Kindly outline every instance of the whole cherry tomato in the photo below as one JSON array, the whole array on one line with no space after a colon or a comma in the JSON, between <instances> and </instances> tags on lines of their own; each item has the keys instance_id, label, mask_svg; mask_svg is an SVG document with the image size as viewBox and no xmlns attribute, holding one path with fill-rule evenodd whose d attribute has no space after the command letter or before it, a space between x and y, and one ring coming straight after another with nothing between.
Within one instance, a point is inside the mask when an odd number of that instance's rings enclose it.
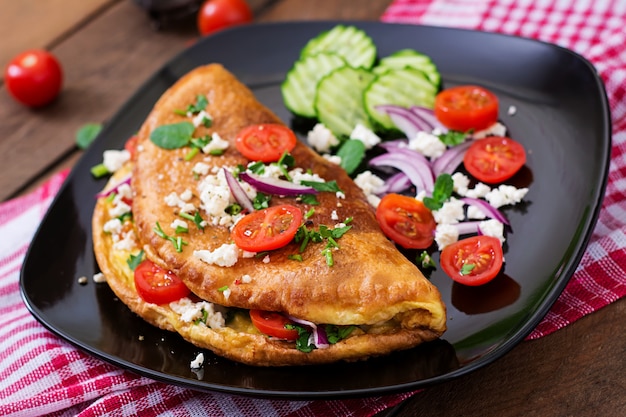
<instances>
[{"instance_id":1,"label":"whole cherry tomato","mask_svg":"<svg viewBox=\"0 0 626 417\"><path fill-rule=\"evenodd\" d=\"M216 31L232 26L251 22L253 18L252 12L245 0L209 0L204 2L199 11L197 18L198 31L203 35L207 35Z\"/></svg>"},{"instance_id":2,"label":"whole cherry tomato","mask_svg":"<svg viewBox=\"0 0 626 417\"><path fill-rule=\"evenodd\" d=\"M44 50L35 49L23 52L11 60L5 70L4 77L7 89L12 96L21 103L31 107L38 107L46 105L56 98L61 89L63 76L61 65L54 55Z\"/></svg>"}]
</instances>

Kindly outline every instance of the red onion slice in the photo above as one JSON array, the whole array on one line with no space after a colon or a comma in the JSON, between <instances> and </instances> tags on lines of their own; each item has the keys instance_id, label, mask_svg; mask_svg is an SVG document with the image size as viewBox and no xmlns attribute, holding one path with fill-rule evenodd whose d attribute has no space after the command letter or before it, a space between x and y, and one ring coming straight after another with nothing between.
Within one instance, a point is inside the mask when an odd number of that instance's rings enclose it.
<instances>
[{"instance_id":1,"label":"red onion slice","mask_svg":"<svg viewBox=\"0 0 626 417\"><path fill-rule=\"evenodd\" d=\"M467 149L472 145L472 141L466 141L458 145L448 149L438 158L433 161L432 168L435 176L438 176L444 173L453 174L456 169L462 162Z\"/></svg>"},{"instance_id":2,"label":"red onion slice","mask_svg":"<svg viewBox=\"0 0 626 417\"><path fill-rule=\"evenodd\" d=\"M100 192L96 194L96 198L108 197L110 195L116 192L119 188L121 186L125 184L130 184L132 177L130 173L129 175L116 184L111 188L105 191Z\"/></svg>"},{"instance_id":3,"label":"red onion slice","mask_svg":"<svg viewBox=\"0 0 626 417\"><path fill-rule=\"evenodd\" d=\"M388 115L397 128L405 134L409 139L415 137L419 131L432 132L434 126L419 115L407 108L394 105L378 105L375 109L383 111Z\"/></svg>"},{"instance_id":4,"label":"red onion slice","mask_svg":"<svg viewBox=\"0 0 626 417\"><path fill-rule=\"evenodd\" d=\"M399 193L404 191L410 187L411 182L404 172L399 172L386 179L384 184L381 188L377 193L379 195L383 195L389 193Z\"/></svg>"},{"instance_id":5,"label":"red onion slice","mask_svg":"<svg viewBox=\"0 0 626 417\"><path fill-rule=\"evenodd\" d=\"M371 159L369 163L373 166L388 166L396 168L403 172L409 179L419 190L424 190L428 192L432 192L434 185L434 179L432 170L429 161L421 154L406 148L397 148L392 150L388 153L377 156Z\"/></svg>"},{"instance_id":6,"label":"red onion slice","mask_svg":"<svg viewBox=\"0 0 626 417\"><path fill-rule=\"evenodd\" d=\"M258 191L274 195L293 196L303 194L314 194L318 192L312 187L294 183L284 180L268 177L263 177L246 172L243 172L238 175L242 180L250 184Z\"/></svg>"},{"instance_id":7,"label":"red onion slice","mask_svg":"<svg viewBox=\"0 0 626 417\"><path fill-rule=\"evenodd\" d=\"M225 178L228 186L233 196L238 203L246 210L250 213L254 212L254 207L250 199L239 183L230 171L224 168L223 169Z\"/></svg>"},{"instance_id":8,"label":"red onion slice","mask_svg":"<svg viewBox=\"0 0 626 417\"><path fill-rule=\"evenodd\" d=\"M438 129L441 133L445 133L449 130L444 126L441 123L436 117L434 113L434 110L426 107L413 105L410 109L411 112L431 127L429 133L433 131L434 129Z\"/></svg>"},{"instance_id":9,"label":"red onion slice","mask_svg":"<svg viewBox=\"0 0 626 417\"><path fill-rule=\"evenodd\" d=\"M487 216L495 219L506 225L510 224L508 220L503 213L486 201L481 199L474 198L468 197L464 197L460 199L466 204L474 206L478 208Z\"/></svg>"}]
</instances>

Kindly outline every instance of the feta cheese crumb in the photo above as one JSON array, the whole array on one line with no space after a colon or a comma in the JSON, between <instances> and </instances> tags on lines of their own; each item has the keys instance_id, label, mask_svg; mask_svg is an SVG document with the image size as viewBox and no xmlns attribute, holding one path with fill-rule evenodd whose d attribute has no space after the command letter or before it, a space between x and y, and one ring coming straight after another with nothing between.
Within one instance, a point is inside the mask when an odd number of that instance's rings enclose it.
<instances>
[{"instance_id":1,"label":"feta cheese crumb","mask_svg":"<svg viewBox=\"0 0 626 417\"><path fill-rule=\"evenodd\" d=\"M210 115L204 110L201 110L197 115L193 116L192 121L193 124L196 128L200 126L200 125L204 125L206 119L210 121L212 119Z\"/></svg>"},{"instance_id":2,"label":"feta cheese crumb","mask_svg":"<svg viewBox=\"0 0 626 417\"><path fill-rule=\"evenodd\" d=\"M488 136L506 136L506 127L498 121L489 127L480 131L475 132L472 136L476 139L484 138Z\"/></svg>"},{"instance_id":3,"label":"feta cheese crumb","mask_svg":"<svg viewBox=\"0 0 626 417\"><path fill-rule=\"evenodd\" d=\"M189 298L184 297L169 304L170 308L176 313L180 315L180 320L186 323L194 322L203 318L205 312L206 314L206 323L201 321L198 324L204 325L211 328L215 329L224 327L225 323L224 317L221 311L217 311L214 304L205 301L201 301L196 303L192 302Z\"/></svg>"},{"instance_id":4,"label":"feta cheese crumb","mask_svg":"<svg viewBox=\"0 0 626 417\"><path fill-rule=\"evenodd\" d=\"M231 292L231 290L230 288L226 288L222 293L224 297L225 300L228 300L230 296Z\"/></svg>"},{"instance_id":5,"label":"feta cheese crumb","mask_svg":"<svg viewBox=\"0 0 626 417\"><path fill-rule=\"evenodd\" d=\"M126 162L130 159L130 155L129 151L125 150L105 150L103 153L103 164L110 173L113 173L120 169L123 165Z\"/></svg>"},{"instance_id":6,"label":"feta cheese crumb","mask_svg":"<svg viewBox=\"0 0 626 417\"><path fill-rule=\"evenodd\" d=\"M357 177L353 180L356 184L366 195L375 194L384 186L384 180L372 173L371 171L367 170L357 175Z\"/></svg>"},{"instance_id":7,"label":"feta cheese crumb","mask_svg":"<svg viewBox=\"0 0 626 417\"><path fill-rule=\"evenodd\" d=\"M122 230L122 223L120 219L116 217L109 220L104 224L103 229L104 233L109 233L115 235L120 234Z\"/></svg>"},{"instance_id":8,"label":"feta cheese crumb","mask_svg":"<svg viewBox=\"0 0 626 417\"><path fill-rule=\"evenodd\" d=\"M180 219L174 219L170 225L171 228L175 230L178 228L185 229L189 230L188 229L188 223Z\"/></svg>"},{"instance_id":9,"label":"feta cheese crumb","mask_svg":"<svg viewBox=\"0 0 626 417\"><path fill-rule=\"evenodd\" d=\"M495 219L491 219L480 222L478 226L483 235L495 237L499 239L501 244L503 244L505 240L504 235L504 225L499 221Z\"/></svg>"},{"instance_id":10,"label":"feta cheese crumb","mask_svg":"<svg viewBox=\"0 0 626 417\"><path fill-rule=\"evenodd\" d=\"M519 189L513 186L505 184L501 184L498 188L492 190L485 195L485 199L493 206L497 208L507 205L513 205L518 203L524 198L528 191L528 188L521 188Z\"/></svg>"},{"instance_id":11,"label":"feta cheese crumb","mask_svg":"<svg viewBox=\"0 0 626 417\"><path fill-rule=\"evenodd\" d=\"M516 106L512 105L510 105L508 109L507 114L510 116L512 116L516 114L517 110Z\"/></svg>"},{"instance_id":12,"label":"feta cheese crumb","mask_svg":"<svg viewBox=\"0 0 626 417\"><path fill-rule=\"evenodd\" d=\"M266 264L270 263L270 257L271 256L267 255L263 258L262 262Z\"/></svg>"},{"instance_id":13,"label":"feta cheese crumb","mask_svg":"<svg viewBox=\"0 0 626 417\"><path fill-rule=\"evenodd\" d=\"M331 219L335 221L339 220L339 217L336 210L333 210L331 213Z\"/></svg>"},{"instance_id":14,"label":"feta cheese crumb","mask_svg":"<svg viewBox=\"0 0 626 417\"><path fill-rule=\"evenodd\" d=\"M465 195L466 197L477 198L485 198L486 195L491 191L491 187L483 183L479 182L473 187L475 188L469 189L467 190Z\"/></svg>"},{"instance_id":15,"label":"feta cheese crumb","mask_svg":"<svg viewBox=\"0 0 626 417\"><path fill-rule=\"evenodd\" d=\"M251 283L252 281L252 277L250 275L246 274L241 277L241 282L244 283Z\"/></svg>"},{"instance_id":16,"label":"feta cheese crumb","mask_svg":"<svg viewBox=\"0 0 626 417\"><path fill-rule=\"evenodd\" d=\"M464 209L464 202L452 197L449 201L445 202L441 208L432 212L434 218L437 224L455 224L460 221L464 220L465 216Z\"/></svg>"},{"instance_id":17,"label":"feta cheese crumb","mask_svg":"<svg viewBox=\"0 0 626 417\"><path fill-rule=\"evenodd\" d=\"M106 278L102 272L100 272L93 275L93 281L96 283L102 283L106 282Z\"/></svg>"},{"instance_id":18,"label":"feta cheese crumb","mask_svg":"<svg viewBox=\"0 0 626 417\"><path fill-rule=\"evenodd\" d=\"M446 145L434 134L422 131L418 131L414 138L410 138L407 147L410 149L418 152L429 158L437 158L443 154L446 150Z\"/></svg>"},{"instance_id":19,"label":"feta cheese crumb","mask_svg":"<svg viewBox=\"0 0 626 417\"><path fill-rule=\"evenodd\" d=\"M467 209L467 215L468 219L485 219L486 215L483 210L475 206L470 205Z\"/></svg>"},{"instance_id":20,"label":"feta cheese crumb","mask_svg":"<svg viewBox=\"0 0 626 417\"><path fill-rule=\"evenodd\" d=\"M203 176L208 174L210 169L210 166L205 163L201 162L197 162L194 166L192 170L193 173L198 175L202 175Z\"/></svg>"},{"instance_id":21,"label":"feta cheese crumb","mask_svg":"<svg viewBox=\"0 0 626 417\"><path fill-rule=\"evenodd\" d=\"M364 144L366 149L370 149L372 148L381 142L381 138L378 136L370 129L360 123L358 123L353 130L350 135L350 139L360 140Z\"/></svg>"},{"instance_id":22,"label":"feta cheese crumb","mask_svg":"<svg viewBox=\"0 0 626 417\"><path fill-rule=\"evenodd\" d=\"M465 196L468 191L470 180L466 175L460 172L456 172L452 175L453 185L453 190L461 196Z\"/></svg>"},{"instance_id":23,"label":"feta cheese crumb","mask_svg":"<svg viewBox=\"0 0 626 417\"><path fill-rule=\"evenodd\" d=\"M436 226L435 235L435 240L438 246L438 249L441 250L447 246L458 241L459 233L457 227L451 224L440 224Z\"/></svg>"},{"instance_id":24,"label":"feta cheese crumb","mask_svg":"<svg viewBox=\"0 0 626 417\"><path fill-rule=\"evenodd\" d=\"M213 251L207 250L196 250L193 252L193 256L209 264L213 264L224 267L229 267L235 265L239 257L239 248L234 244L223 244Z\"/></svg>"},{"instance_id":25,"label":"feta cheese crumb","mask_svg":"<svg viewBox=\"0 0 626 417\"><path fill-rule=\"evenodd\" d=\"M336 165L341 165L342 159L339 155L326 154L321 155L327 160Z\"/></svg>"},{"instance_id":26,"label":"feta cheese crumb","mask_svg":"<svg viewBox=\"0 0 626 417\"><path fill-rule=\"evenodd\" d=\"M307 138L308 144L312 147L318 152L322 153L327 152L334 146L338 145L339 141L329 129L324 125L318 122L307 134Z\"/></svg>"},{"instance_id":27,"label":"feta cheese crumb","mask_svg":"<svg viewBox=\"0 0 626 417\"><path fill-rule=\"evenodd\" d=\"M202 152L206 154L216 151L222 151L228 148L230 144L227 140L223 140L215 131L211 137L210 141L207 145L202 148Z\"/></svg>"},{"instance_id":28,"label":"feta cheese crumb","mask_svg":"<svg viewBox=\"0 0 626 417\"><path fill-rule=\"evenodd\" d=\"M188 213L194 212L196 209L194 204L187 202L191 199L192 195L191 191L187 189L179 196L176 192L172 192L168 195L164 197L165 203L170 207L178 207L181 212Z\"/></svg>"},{"instance_id":29,"label":"feta cheese crumb","mask_svg":"<svg viewBox=\"0 0 626 417\"><path fill-rule=\"evenodd\" d=\"M203 353L199 353L194 360L191 361L190 365L191 369L199 369L203 367L204 361L204 357Z\"/></svg>"}]
</instances>

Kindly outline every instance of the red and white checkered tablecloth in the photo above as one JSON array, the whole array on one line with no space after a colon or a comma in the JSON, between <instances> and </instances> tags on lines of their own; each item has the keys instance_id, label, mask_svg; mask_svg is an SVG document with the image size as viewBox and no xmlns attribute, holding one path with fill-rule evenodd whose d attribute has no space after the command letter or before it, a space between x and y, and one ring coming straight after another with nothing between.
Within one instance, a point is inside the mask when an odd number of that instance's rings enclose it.
<instances>
[{"instance_id":1,"label":"red and white checkered tablecloth","mask_svg":"<svg viewBox=\"0 0 626 417\"><path fill-rule=\"evenodd\" d=\"M43 328L28 312L19 295L19 271L29 243L40 220L67 173L57 175L33 193L0 205L0 262L0 409L0 415L7 416L166 416L206 415L219 416L247 416L270 415L284 417L324 415L363 417L373 415L404 400L415 393L360 399L325 401L260 400L217 393L202 393L154 381L117 368L83 353ZM571 0L567 1L527 0L395 0L382 16L382 21L459 27L504 33L539 39L572 49L589 59L596 67L605 83L612 113L613 129L612 161L604 204L589 246L574 276L549 313L528 338L534 339L544 336L626 295L626 181L623 177L626 165L626 0Z\"/></svg>"}]
</instances>

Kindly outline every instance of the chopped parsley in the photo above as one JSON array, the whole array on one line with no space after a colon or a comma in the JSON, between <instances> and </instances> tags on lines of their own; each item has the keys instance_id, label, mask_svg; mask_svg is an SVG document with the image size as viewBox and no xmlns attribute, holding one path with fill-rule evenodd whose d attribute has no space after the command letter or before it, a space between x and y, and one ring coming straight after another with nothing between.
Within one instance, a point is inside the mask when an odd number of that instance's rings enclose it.
<instances>
[{"instance_id":1,"label":"chopped parsley","mask_svg":"<svg viewBox=\"0 0 626 417\"><path fill-rule=\"evenodd\" d=\"M197 114L204 110L208 104L208 98L204 95L197 95L195 104L189 104L187 108L183 110L181 109L174 110L175 113L181 115L185 116L189 114Z\"/></svg>"},{"instance_id":2,"label":"chopped parsley","mask_svg":"<svg viewBox=\"0 0 626 417\"><path fill-rule=\"evenodd\" d=\"M297 324L286 324L284 328L291 330L296 330L298 333L298 337L296 340L296 349L305 353L308 353L315 349L315 345L309 343L310 338L311 334L311 330L304 326Z\"/></svg>"},{"instance_id":3,"label":"chopped parsley","mask_svg":"<svg viewBox=\"0 0 626 417\"><path fill-rule=\"evenodd\" d=\"M438 135L441 142L450 147L456 146L464 142L466 139L466 137L473 131L463 132L452 130L450 130L445 133Z\"/></svg>"},{"instance_id":4,"label":"chopped parsley","mask_svg":"<svg viewBox=\"0 0 626 417\"><path fill-rule=\"evenodd\" d=\"M205 223L197 210L193 216L189 214L184 212L179 212L179 216L185 219L192 221L196 224L197 228L204 231L204 227Z\"/></svg>"},{"instance_id":5,"label":"chopped parsley","mask_svg":"<svg viewBox=\"0 0 626 417\"><path fill-rule=\"evenodd\" d=\"M89 123L80 127L76 134L76 143L79 148L84 150L88 148L89 146L95 139L102 130L102 124L93 123Z\"/></svg>"},{"instance_id":6,"label":"chopped parsley","mask_svg":"<svg viewBox=\"0 0 626 417\"><path fill-rule=\"evenodd\" d=\"M424 268L434 268L437 266L436 265L434 261L428 252L424 250L417 257L416 261Z\"/></svg>"},{"instance_id":7,"label":"chopped parsley","mask_svg":"<svg viewBox=\"0 0 626 417\"><path fill-rule=\"evenodd\" d=\"M176 252L182 252L183 245L189 244L183 240L180 236L176 237L167 235L163 230L158 222L156 222L156 226L152 230L160 237L170 241L174 245Z\"/></svg>"},{"instance_id":8,"label":"chopped parsley","mask_svg":"<svg viewBox=\"0 0 626 417\"><path fill-rule=\"evenodd\" d=\"M340 247L336 241L352 228L352 226L345 226L334 228L330 228L324 225L320 225L317 231L312 229L308 229L305 225L301 225L297 231L294 239L296 243L300 243L299 252L303 253L306 249L309 243L321 243L326 242L326 245L322 249L321 253L325 258L328 266L334 266L333 249L339 249Z\"/></svg>"}]
</instances>

